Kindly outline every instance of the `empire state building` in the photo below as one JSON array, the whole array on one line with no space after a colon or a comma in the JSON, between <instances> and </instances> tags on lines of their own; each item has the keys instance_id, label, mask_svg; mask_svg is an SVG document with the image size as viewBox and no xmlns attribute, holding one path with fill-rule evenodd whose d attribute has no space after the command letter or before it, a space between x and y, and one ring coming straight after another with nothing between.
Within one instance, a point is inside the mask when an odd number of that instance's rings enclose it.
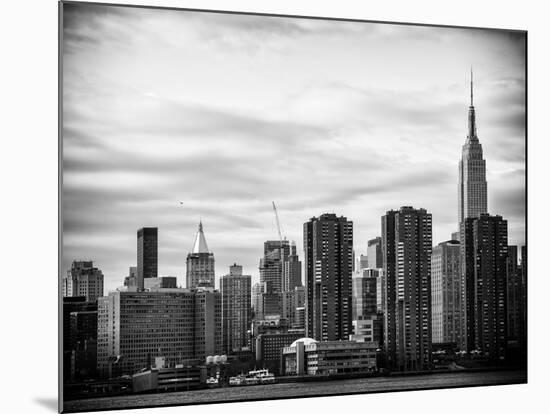
<instances>
[{"instance_id":1,"label":"empire state building","mask_svg":"<svg viewBox=\"0 0 550 414\"><path fill-rule=\"evenodd\" d=\"M468 135L462 149L462 159L459 161L458 210L459 227L465 218L474 218L483 213L487 213L487 197L486 164L483 155L483 150L478 138L476 128L475 111L473 103L473 74L471 74L471 80L470 84L471 94L471 102L468 115Z\"/></svg>"}]
</instances>

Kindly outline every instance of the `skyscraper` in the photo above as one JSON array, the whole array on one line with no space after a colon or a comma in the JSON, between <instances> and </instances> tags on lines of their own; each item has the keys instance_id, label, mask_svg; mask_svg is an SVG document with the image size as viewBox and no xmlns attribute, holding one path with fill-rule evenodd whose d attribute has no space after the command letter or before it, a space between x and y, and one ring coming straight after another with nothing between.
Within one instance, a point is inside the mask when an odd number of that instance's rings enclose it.
<instances>
[{"instance_id":1,"label":"skyscraper","mask_svg":"<svg viewBox=\"0 0 550 414\"><path fill-rule=\"evenodd\" d=\"M526 336L526 310L525 297L526 285L522 268L524 260L522 258L522 263L518 265L518 246L508 246L507 271L507 303L508 325L508 339L523 342Z\"/></svg>"},{"instance_id":2,"label":"skyscraper","mask_svg":"<svg viewBox=\"0 0 550 414\"><path fill-rule=\"evenodd\" d=\"M302 287L301 272L301 262L298 257L296 249L296 245L293 240L290 244L290 250L289 254L287 258L283 263L283 282L282 291L293 291L295 287Z\"/></svg>"},{"instance_id":3,"label":"skyscraper","mask_svg":"<svg viewBox=\"0 0 550 414\"><path fill-rule=\"evenodd\" d=\"M466 334L463 342L467 351L478 350L488 357L494 359L504 359L506 349L507 315L507 289L506 285L507 271L507 221L500 216L492 216L488 214L481 214L479 218L466 218L461 227L461 239L465 241L461 245L461 255L463 262L463 272L461 280L463 287L463 300L465 300L463 323Z\"/></svg>"},{"instance_id":4,"label":"skyscraper","mask_svg":"<svg viewBox=\"0 0 550 414\"><path fill-rule=\"evenodd\" d=\"M262 312L260 316L263 318L267 315L282 315L282 300L281 293L283 290L285 262L289 261L290 247L288 240L269 240L264 243L264 254L260 261L259 267L260 279L260 283L262 284L261 303L260 307Z\"/></svg>"},{"instance_id":5,"label":"skyscraper","mask_svg":"<svg viewBox=\"0 0 550 414\"><path fill-rule=\"evenodd\" d=\"M282 303L282 318L286 319L292 326L296 318L296 309L305 306L305 290L304 286L294 287L294 290L288 290L281 293Z\"/></svg>"},{"instance_id":6,"label":"skyscraper","mask_svg":"<svg viewBox=\"0 0 550 414\"><path fill-rule=\"evenodd\" d=\"M377 237L368 241L367 255L368 261L368 268L382 268L382 263L383 261L382 256L381 241L381 237Z\"/></svg>"},{"instance_id":7,"label":"skyscraper","mask_svg":"<svg viewBox=\"0 0 550 414\"><path fill-rule=\"evenodd\" d=\"M459 345L463 335L462 328L462 306L461 283L460 260L460 243L456 240L451 240L437 244L433 249L431 259L432 315L432 343L454 343Z\"/></svg>"},{"instance_id":8,"label":"skyscraper","mask_svg":"<svg viewBox=\"0 0 550 414\"><path fill-rule=\"evenodd\" d=\"M209 287L201 287L193 290L195 306L194 319L195 328L193 341L194 345L194 358L203 360L208 356L218 355L222 353L223 344L222 331L222 299L220 291L214 289Z\"/></svg>"},{"instance_id":9,"label":"skyscraper","mask_svg":"<svg viewBox=\"0 0 550 414\"><path fill-rule=\"evenodd\" d=\"M462 148L462 157L459 163L458 206L458 219L459 225L466 218L474 218L479 216L480 214L487 213L487 194L486 165L483 155L483 150L478 138L476 125L475 110L473 103L473 74L470 84L470 91L471 99L468 116L468 134L465 142Z\"/></svg>"},{"instance_id":10,"label":"skyscraper","mask_svg":"<svg viewBox=\"0 0 550 414\"><path fill-rule=\"evenodd\" d=\"M186 278L186 287L190 289L198 287L215 287L215 262L213 253L210 252L204 235L202 222L200 222L196 235L192 251L187 255Z\"/></svg>"},{"instance_id":11,"label":"skyscraper","mask_svg":"<svg viewBox=\"0 0 550 414\"><path fill-rule=\"evenodd\" d=\"M307 292L306 297L306 336L322 341L331 340L347 340L352 331L352 311L353 223L344 217L338 217L334 214L324 214L319 217L314 217L304 224L304 248L305 276Z\"/></svg>"},{"instance_id":12,"label":"skyscraper","mask_svg":"<svg viewBox=\"0 0 550 414\"><path fill-rule=\"evenodd\" d=\"M137 286L139 291L144 290L144 278L153 278L157 277L158 271L158 229L155 227L146 227L138 230L137 233Z\"/></svg>"},{"instance_id":13,"label":"skyscraper","mask_svg":"<svg viewBox=\"0 0 550 414\"><path fill-rule=\"evenodd\" d=\"M263 284L257 282L252 286L251 291L251 304L254 311L254 319L263 319L262 298Z\"/></svg>"},{"instance_id":14,"label":"skyscraper","mask_svg":"<svg viewBox=\"0 0 550 414\"><path fill-rule=\"evenodd\" d=\"M265 284L266 292L273 293L277 293L283 291L284 267L284 262L288 261L290 250L290 246L288 240L276 241L271 240L264 243L264 255L260 260L259 270L260 276L260 282Z\"/></svg>"},{"instance_id":15,"label":"skyscraper","mask_svg":"<svg viewBox=\"0 0 550 414\"><path fill-rule=\"evenodd\" d=\"M390 367L403 371L429 369L431 365L431 265L432 235L432 217L425 209L415 209L411 207L403 207L398 211L389 211L382 218L382 242L384 283L386 291L386 302L384 311L385 339L385 348Z\"/></svg>"},{"instance_id":16,"label":"skyscraper","mask_svg":"<svg viewBox=\"0 0 550 414\"><path fill-rule=\"evenodd\" d=\"M99 297L103 296L104 278L102 271L94 266L92 261L72 261L71 269L67 271L67 275L63 279L63 297L85 296L86 301L96 301Z\"/></svg>"},{"instance_id":17,"label":"skyscraper","mask_svg":"<svg viewBox=\"0 0 550 414\"><path fill-rule=\"evenodd\" d=\"M248 336L247 332L250 328L251 318L251 275L242 275L242 267L235 264L230 267L230 274L223 276L220 280L220 287L222 298L222 323L223 349L225 353L231 353L234 351L239 351L248 345Z\"/></svg>"}]
</instances>

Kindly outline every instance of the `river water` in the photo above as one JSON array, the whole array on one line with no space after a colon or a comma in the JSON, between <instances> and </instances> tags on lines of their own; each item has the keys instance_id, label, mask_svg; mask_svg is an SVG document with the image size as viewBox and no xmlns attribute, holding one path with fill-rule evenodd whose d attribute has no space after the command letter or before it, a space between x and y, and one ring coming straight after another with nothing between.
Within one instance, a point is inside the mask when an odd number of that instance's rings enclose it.
<instances>
[{"instance_id":1,"label":"river water","mask_svg":"<svg viewBox=\"0 0 550 414\"><path fill-rule=\"evenodd\" d=\"M379 377L300 383L286 383L240 387L234 387L167 393L122 396L66 401L63 409L68 412L126 408L196 404L205 403L290 398L312 396L342 395L346 394L380 392L458 387L525 383L527 379L526 371L514 370L508 371L435 373L410 376Z\"/></svg>"}]
</instances>

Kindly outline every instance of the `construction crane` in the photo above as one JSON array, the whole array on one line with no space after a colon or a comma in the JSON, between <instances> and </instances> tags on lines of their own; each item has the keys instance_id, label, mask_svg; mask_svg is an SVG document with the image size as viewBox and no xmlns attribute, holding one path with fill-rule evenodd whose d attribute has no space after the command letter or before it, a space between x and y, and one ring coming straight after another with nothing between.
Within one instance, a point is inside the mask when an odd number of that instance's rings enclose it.
<instances>
[{"instance_id":1,"label":"construction crane","mask_svg":"<svg viewBox=\"0 0 550 414\"><path fill-rule=\"evenodd\" d=\"M272 204L275 215L278 233L281 244L282 245L283 238L282 234L281 227L277 210L274 201L272 201ZM286 237L285 238L286 240Z\"/></svg>"}]
</instances>

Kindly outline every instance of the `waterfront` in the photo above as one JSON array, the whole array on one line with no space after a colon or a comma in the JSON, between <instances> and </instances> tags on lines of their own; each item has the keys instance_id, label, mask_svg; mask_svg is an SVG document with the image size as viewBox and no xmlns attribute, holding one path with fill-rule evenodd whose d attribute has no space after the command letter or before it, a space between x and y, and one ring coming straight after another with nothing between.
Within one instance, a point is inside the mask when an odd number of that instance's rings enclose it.
<instances>
[{"instance_id":1,"label":"waterfront","mask_svg":"<svg viewBox=\"0 0 550 414\"><path fill-rule=\"evenodd\" d=\"M64 412L94 411L98 410L177 405L254 400L290 398L299 397L337 395L394 391L447 388L470 386L497 385L525 383L527 379L527 371L519 370L505 370L501 371L477 372L453 372L413 375L385 377L379 377L300 383L283 383L245 387L235 387L181 392L123 396L66 401L64 405Z\"/></svg>"}]
</instances>

